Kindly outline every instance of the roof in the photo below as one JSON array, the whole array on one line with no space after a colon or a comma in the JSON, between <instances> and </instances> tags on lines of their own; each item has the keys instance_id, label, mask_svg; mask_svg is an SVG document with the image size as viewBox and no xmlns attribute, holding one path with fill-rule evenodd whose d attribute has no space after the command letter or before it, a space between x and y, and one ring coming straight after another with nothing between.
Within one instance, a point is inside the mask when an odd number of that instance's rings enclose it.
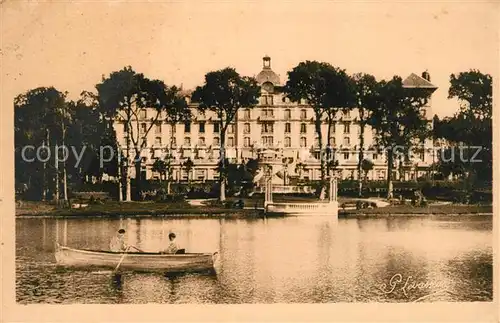
<instances>
[{"instance_id":1,"label":"roof","mask_svg":"<svg viewBox=\"0 0 500 323\"><path fill-rule=\"evenodd\" d=\"M280 83L280 79L279 77L272 69L268 68L263 68L263 69L256 77L257 82L261 85L266 82L270 82L274 85L279 85Z\"/></svg>"},{"instance_id":2,"label":"roof","mask_svg":"<svg viewBox=\"0 0 500 323\"><path fill-rule=\"evenodd\" d=\"M415 73L411 73L403 82L403 86L407 88L420 88L437 89L437 86L434 85L422 77L415 74Z\"/></svg>"}]
</instances>

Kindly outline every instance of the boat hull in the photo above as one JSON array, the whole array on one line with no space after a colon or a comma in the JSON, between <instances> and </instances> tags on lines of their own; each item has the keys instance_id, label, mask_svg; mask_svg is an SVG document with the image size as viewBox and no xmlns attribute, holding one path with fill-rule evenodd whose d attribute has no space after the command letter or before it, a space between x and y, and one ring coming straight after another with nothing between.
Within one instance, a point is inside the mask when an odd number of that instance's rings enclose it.
<instances>
[{"instance_id":1,"label":"boat hull","mask_svg":"<svg viewBox=\"0 0 500 323\"><path fill-rule=\"evenodd\" d=\"M328 203L269 203L266 207L266 212L287 215L325 215L337 217L338 215L338 202L330 202Z\"/></svg>"},{"instance_id":2,"label":"boat hull","mask_svg":"<svg viewBox=\"0 0 500 323\"><path fill-rule=\"evenodd\" d=\"M216 254L206 253L171 254L127 252L125 257L121 258L125 253L74 249L68 247L58 246L55 255L57 264L61 266L79 268L84 268L101 267L113 269L122 261L119 268L122 271L164 272L165 273L213 271Z\"/></svg>"}]
</instances>

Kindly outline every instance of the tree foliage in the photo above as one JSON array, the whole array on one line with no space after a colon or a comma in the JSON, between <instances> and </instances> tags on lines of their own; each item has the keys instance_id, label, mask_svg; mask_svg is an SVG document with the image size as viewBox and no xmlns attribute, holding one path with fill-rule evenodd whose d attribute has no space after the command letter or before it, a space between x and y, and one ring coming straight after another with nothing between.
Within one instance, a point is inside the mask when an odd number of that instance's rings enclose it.
<instances>
[{"instance_id":1,"label":"tree foliage","mask_svg":"<svg viewBox=\"0 0 500 323\"><path fill-rule=\"evenodd\" d=\"M491 180L493 167L492 156L492 83L491 76L476 70L462 72L457 75L451 74L450 79L449 98L459 99L460 110L452 117L448 117L441 120L438 118L434 118L434 138L439 139L445 139L452 147L442 152L438 167L440 171L446 176L450 174L463 175L472 172L481 180Z\"/></svg>"},{"instance_id":2,"label":"tree foliage","mask_svg":"<svg viewBox=\"0 0 500 323\"><path fill-rule=\"evenodd\" d=\"M30 191L30 197L34 199L44 199L49 198L49 194L56 190L54 159L54 145L62 145L63 137L61 124L67 124L67 115L63 112L67 109L66 94L52 87L39 87L18 95L14 100L15 158L15 175L17 183L25 183ZM36 158L36 149L42 146L48 146L51 150L50 157L46 150L42 151L41 160ZM27 146L33 146L35 149L26 149Z\"/></svg>"},{"instance_id":3,"label":"tree foliage","mask_svg":"<svg viewBox=\"0 0 500 323\"><path fill-rule=\"evenodd\" d=\"M227 174L224 169L226 164L225 145L225 136L227 128L234 120L237 113L240 108L253 108L258 102L258 98L260 95L260 87L254 78L241 76L237 73L235 69L227 67L221 70L209 72L205 76L205 82L202 86L198 86L192 95L192 101L198 103L198 109L203 112L207 111L211 111L215 113L220 124L220 161L219 165L220 197L221 202L225 200L225 183Z\"/></svg>"},{"instance_id":4,"label":"tree foliage","mask_svg":"<svg viewBox=\"0 0 500 323\"><path fill-rule=\"evenodd\" d=\"M362 194L363 181L366 177L367 173L362 176L364 157L364 150L365 128L371 116L372 112L376 109L378 102L378 96L377 89L378 83L374 76L368 74L358 73L353 76L355 87L356 101L356 105L358 112L358 123L360 127L359 136L359 149L357 170L358 172L358 195L361 196Z\"/></svg>"},{"instance_id":5,"label":"tree foliage","mask_svg":"<svg viewBox=\"0 0 500 323\"><path fill-rule=\"evenodd\" d=\"M326 113L332 119L336 112L343 109L348 109L355 106L355 86L353 81L344 70L334 67L328 63L313 61L306 61L300 63L290 71L288 73L288 80L284 88L284 93L294 102L299 102L304 99L313 108L315 117L315 130L318 137L320 152L320 159L322 188L324 187L326 174L322 132L321 127L323 117Z\"/></svg>"},{"instance_id":6,"label":"tree foliage","mask_svg":"<svg viewBox=\"0 0 500 323\"><path fill-rule=\"evenodd\" d=\"M395 158L399 158L408 155L414 145L422 142L426 137L430 135L428 124L422 109L427 103L429 98L432 93L431 90L423 89L405 88L399 76L395 76L389 81L382 81L378 84L377 89L378 94L377 103L371 112L371 116L368 122L376 131L375 137L377 144L385 150L387 154L387 170L388 198L392 198L392 171L394 167Z\"/></svg>"},{"instance_id":7,"label":"tree foliage","mask_svg":"<svg viewBox=\"0 0 500 323\"><path fill-rule=\"evenodd\" d=\"M103 77L101 82L95 86L98 92L99 105L103 114L110 119L119 119L125 125L127 166L135 162L137 185L139 191L141 180L141 151L147 147L146 138L153 127L161 120L162 116L171 123L190 118L190 113L185 99L181 94L180 88L173 86L169 87L163 81L147 78L141 73L137 73L129 66L119 71L112 72L108 77ZM127 201L130 196L130 176L127 168L125 174L127 181ZM150 112L154 115L142 119L140 113L146 109ZM142 124L146 124L146 129L141 128ZM129 154L133 150L133 160Z\"/></svg>"}]
</instances>

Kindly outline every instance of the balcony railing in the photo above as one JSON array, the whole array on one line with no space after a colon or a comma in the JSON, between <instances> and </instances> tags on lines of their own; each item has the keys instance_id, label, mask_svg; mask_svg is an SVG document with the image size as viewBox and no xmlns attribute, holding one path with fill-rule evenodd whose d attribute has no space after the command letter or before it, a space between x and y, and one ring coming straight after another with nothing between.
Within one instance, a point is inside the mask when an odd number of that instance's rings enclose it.
<instances>
[{"instance_id":1,"label":"balcony railing","mask_svg":"<svg viewBox=\"0 0 500 323\"><path fill-rule=\"evenodd\" d=\"M258 118L259 121L273 121L275 120L275 116L273 115L263 115Z\"/></svg>"}]
</instances>

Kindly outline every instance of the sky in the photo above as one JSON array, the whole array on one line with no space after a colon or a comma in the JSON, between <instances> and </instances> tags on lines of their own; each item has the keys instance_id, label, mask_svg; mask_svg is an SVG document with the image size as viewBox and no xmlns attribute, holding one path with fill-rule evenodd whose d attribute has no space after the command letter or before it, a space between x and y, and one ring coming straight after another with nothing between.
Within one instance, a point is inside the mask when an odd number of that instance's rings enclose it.
<instances>
[{"instance_id":1,"label":"sky","mask_svg":"<svg viewBox=\"0 0 500 323\"><path fill-rule=\"evenodd\" d=\"M259 1L126 2L60 1L40 2L7 0L2 3L1 29L2 110L12 108L12 100L16 95L39 86L53 86L62 91L68 91L70 99L76 99L82 90L95 91L95 86L103 76L129 65L149 77L164 80L167 84L193 88L202 83L205 72L231 66L243 75L254 76L261 70L263 55L270 55L273 70L285 81L287 71L306 59L324 61L353 73L361 72L373 74L379 79L387 79L397 74L404 78L413 72L419 75L427 69L431 76L431 80L438 88L433 97L433 112L441 117L454 114L458 107L457 101L447 99L450 74L475 69L492 74L498 70L498 53L499 5L497 1L483 2L426 2L422 1L376 2L278 1L271 2Z\"/></svg>"}]
</instances>

